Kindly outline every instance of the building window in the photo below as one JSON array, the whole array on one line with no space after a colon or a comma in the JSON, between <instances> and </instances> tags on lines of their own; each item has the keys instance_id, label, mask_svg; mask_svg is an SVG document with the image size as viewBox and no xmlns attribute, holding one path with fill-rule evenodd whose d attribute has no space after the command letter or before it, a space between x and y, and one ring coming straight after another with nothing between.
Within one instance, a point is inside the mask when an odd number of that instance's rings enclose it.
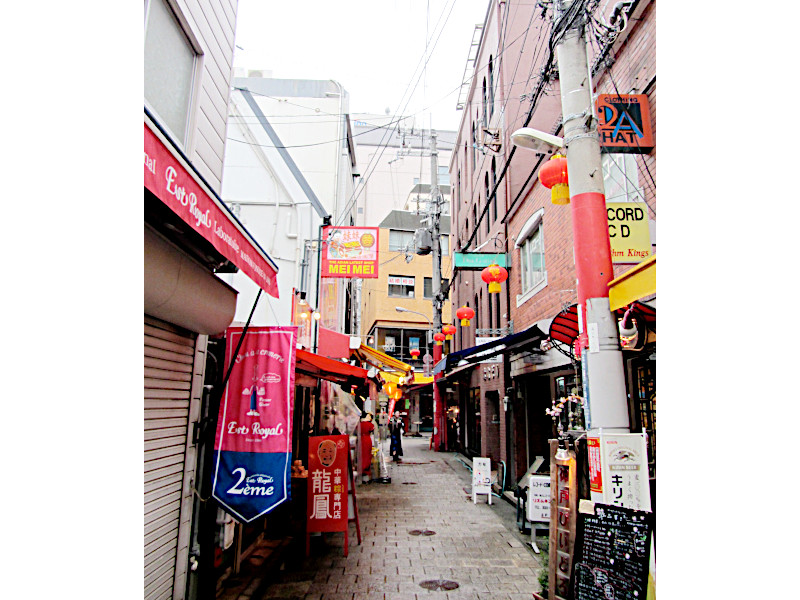
<instances>
[{"instance_id":1,"label":"building window","mask_svg":"<svg viewBox=\"0 0 800 600\"><path fill-rule=\"evenodd\" d=\"M483 114L483 123L484 127L488 127L488 105L487 84L485 76L482 85L482 92Z\"/></svg>"},{"instance_id":2,"label":"building window","mask_svg":"<svg viewBox=\"0 0 800 600\"><path fill-rule=\"evenodd\" d=\"M497 192L495 189L497 185L496 166L496 161L493 156L491 163L491 189L495 190L494 196L492 200L493 216L493 221L496 221L498 217L497 204Z\"/></svg>"},{"instance_id":3,"label":"building window","mask_svg":"<svg viewBox=\"0 0 800 600\"><path fill-rule=\"evenodd\" d=\"M389 230L389 251L404 251L408 248L413 248L414 240L414 232L397 230Z\"/></svg>"},{"instance_id":4,"label":"building window","mask_svg":"<svg viewBox=\"0 0 800 600\"><path fill-rule=\"evenodd\" d=\"M450 185L450 180L449 167L445 166L438 166L438 185Z\"/></svg>"},{"instance_id":5,"label":"building window","mask_svg":"<svg viewBox=\"0 0 800 600\"><path fill-rule=\"evenodd\" d=\"M186 145L188 136L188 128L198 53L172 10L165 0L151 0L148 4L144 49L144 96L149 108L157 114L160 120L182 145Z\"/></svg>"},{"instance_id":6,"label":"building window","mask_svg":"<svg viewBox=\"0 0 800 600\"><path fill-rule=\"evenodd\" d=\"M488 205L490 202L489 173L488 175L488 171L485 175L485 192L486 204ZM491 224L489 207L487 205L486 210L486 232L487 237L490 231Z\"/></svg>"},{"instance_id":7,"label":"building window","mask_svg":"<svg viewBox=\"0 0 800 600\"><path fill-rule=\"evenodd\" d=\"M543 240L543 209L540 209L528 220L518 234L515 246L520 252L520 278L522 295L518 299L518 305L526 300L545 286L547 281Z\"/></svg>"},{"instance_id":8,"label":"building window","mask_svg":"<svg viewBox=\"0 0 800 600\"><path fill-rule=\"evenodd\" d=\"M501 326L500 302L500 294L494 294L495 310L495 328L499 329Z\"/></svg>"},{"instance_id":9,"label":"building window","mask_svg":"<svg viewBox=\"0 0 800 600\"><path fill-rule=\"evenodd\" d=\"M639 182L636 155L632 154L612 154L602 154L602 164L606 201L618 202L631 201L643 201L643 194Z\"/></svg>"},{"instance_id":10,"label":"building window","mask_svg":"<svg viewBox=\"0 0 800 600\"><path fill-rule=\"evenodd\" d=\"M397 297L411 298L415 297L415 279L416 278L396 275L389 275L388 280L388 296Z\"/></svg>"},{"instance_id":11,"label":"building window","mask_svg":"<svg viewBox=\"0 0 800 600\"><path fill-rule=\"evenodd\" d=\"M493 114L494 110L494 79L493 62L493 58L490 54L488 66L489 96L489 111L490 119Z\"/></svg>"},{"instance_id":12,"label":"building window","mask_svg":"<svg viewBox=\"0 0 800 600\"><path fill-rule=\"evenodd\" d=\"M424 284L423 295L425 299L433 299L432 284L432 277L424 277ZM446 289L449 284L449 279L443 277L441 285L441 289Z\"/></svg>"}]
</instances>

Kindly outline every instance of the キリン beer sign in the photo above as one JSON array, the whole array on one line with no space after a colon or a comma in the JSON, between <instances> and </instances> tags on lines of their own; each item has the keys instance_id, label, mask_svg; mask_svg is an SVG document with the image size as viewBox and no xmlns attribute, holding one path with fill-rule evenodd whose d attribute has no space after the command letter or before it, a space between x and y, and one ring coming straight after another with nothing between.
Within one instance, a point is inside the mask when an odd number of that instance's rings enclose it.
<instances>
[{"instance_id":1,"label":"\u30ad\u30ea\u30f3 beer sign","mask_svg":"<svg viewBox=\"0 0 800 600\"><path fill-rule=\"evenodd\" d=\"M645 94L630 95L608 94L600 94L597 99L596 105L599 122L598 131L601 150L605 152L630 153L649 153L655 146L650 117L650 110L648 98Z\"/></svg>"}]
</instances>

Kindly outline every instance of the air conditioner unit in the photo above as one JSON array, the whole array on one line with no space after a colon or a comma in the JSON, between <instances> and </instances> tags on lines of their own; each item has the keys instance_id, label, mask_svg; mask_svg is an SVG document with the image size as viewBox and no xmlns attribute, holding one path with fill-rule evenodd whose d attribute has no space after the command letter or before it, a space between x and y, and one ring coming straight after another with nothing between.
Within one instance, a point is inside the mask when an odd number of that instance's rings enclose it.
<instances>
[{"instance_id":1,"label":"air conditioner unit","mask_svg":"<svg viewBox=\"0 0 800 600\"><path fill-rule=\"evenodd\" d=\"M419 255L426 255L431 253L433 244L431 232L427 229L417 229L414 235L415 253Z\"/></svg>"}]
</instances>

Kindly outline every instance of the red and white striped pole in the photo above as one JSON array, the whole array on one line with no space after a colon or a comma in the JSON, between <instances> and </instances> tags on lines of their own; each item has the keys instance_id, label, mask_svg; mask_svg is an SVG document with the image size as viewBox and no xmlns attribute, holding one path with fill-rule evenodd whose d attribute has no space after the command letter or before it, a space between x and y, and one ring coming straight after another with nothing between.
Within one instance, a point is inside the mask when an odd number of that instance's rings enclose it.
<instances>
[{"instance_id":1,"label":"red and white striped pole","mask_svg":"<svg viewBox=\"0 0 800 600\"><path fill-rule=\"evenodd\" d=\"M584 390L588 407L589 429L629 431L628 406L622 357L616 320L610 312L608 284L614 277L609 238L600 147L593 107L591 80L588 68L584 13L578 16L564 34L556 47L561 91L564 143L567 157L577 282L582 353L586 358L588 390ZM568 11L569 7L580 0L563 0L555 19Z\"/></svg>"}]
</instances>

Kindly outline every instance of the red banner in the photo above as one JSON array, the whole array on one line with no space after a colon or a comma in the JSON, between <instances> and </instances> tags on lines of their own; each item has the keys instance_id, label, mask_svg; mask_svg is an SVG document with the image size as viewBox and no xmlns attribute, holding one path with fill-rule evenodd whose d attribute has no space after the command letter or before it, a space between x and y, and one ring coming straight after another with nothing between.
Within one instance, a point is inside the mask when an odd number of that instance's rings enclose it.
<instances>
[{"instance_id":1,"label":"red banner","mask_svg":"<svg viewBox=\"0 0 800 600\"><path fill-rule=\"evenodd\" d=\"M324 532L347 531L348 523L348 460L349 444L347 435L309 437L307 508L307 532Z\"/></svg>"},{"instance_id":2,"label":"red banner","mask_svg":"<svg viewBox=\"0 0 800 600\"><path fill-rule=\"evenodd\" d=\"M587 442L589 469L590 491L599 493L603 492L603 488L601 462L601 455L600 440L597 438L587 438Z\"/></svg>"},{"instance_id":3,"label":"red banner","mask_svg":"<svg viewBox=\"0 0 800 600\"><path fill-rule=\"evenodd\" d=\"M378 278L378 244L379 228L337 227L323 227L323 247L321 269L321 277L366 278Z\"/></svg>"},{"instance_id":4,"label":"red banner","mask_svg":"<svg viewBox=\"0 0 800 600\"><path fill-rule=\"evenodd\" d=\"M248 329L238 353L234 355L243 333L243 327L228 328L226 335L226 368L233 366L220 407L215 442L215 469L213 487L213 494L224 508L241 521L249 522L271 510L290 497L292 424L296 357L296 327L254 327Z\"/></svg>"},{"instance_id":5,"label":"red banner","mask_svg":"<svg viewBox=\"0 0 800 600\"><path fill-rule=\"evenodd\" d=\"M144 129L144 185L185 222L214 246L219 252L233 263L262 289L273 297L278 298L277 268L263 252L256 247L249 236L215 200L165 144L145 122Z\"/></svg>"}]
</instances>

